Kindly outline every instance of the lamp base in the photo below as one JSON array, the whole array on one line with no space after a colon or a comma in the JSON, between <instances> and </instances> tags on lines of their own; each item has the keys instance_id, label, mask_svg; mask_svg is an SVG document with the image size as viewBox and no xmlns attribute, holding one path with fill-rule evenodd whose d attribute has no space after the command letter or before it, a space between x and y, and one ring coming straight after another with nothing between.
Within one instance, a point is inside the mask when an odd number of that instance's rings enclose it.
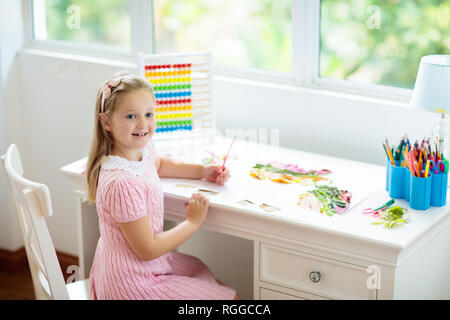
<instances>
[{"instance_id":1,"label":"lamp base","mask_svg":"<svg viewBox=\"0 0 450 320\"><path fill-rule=\"evenodd\" d=\"M446 113L443 111L440 118L438 122L437 131L439 138L442 139L442 147L441 154L446 158L444 159L448 159L447 154L447 149L448 151L447 144L447 140L449 139L446 139L447 135ZM450 188L450 184L448 184L446 188Z\"/></svg>"},{"instance_id":2,"label":"lamp base","mask_svg":"<svg viewBox=\"0 0 450 320\"><path fill-rule=\"evenodd\" d=\"M447 121L445 112L442 112L441 115L440 119L439 119L437 128L436 128L439 138L442 139L442 148L441 152L447 160L447 132L448 134L447 125Z\"/></svg>"}]
</instances>

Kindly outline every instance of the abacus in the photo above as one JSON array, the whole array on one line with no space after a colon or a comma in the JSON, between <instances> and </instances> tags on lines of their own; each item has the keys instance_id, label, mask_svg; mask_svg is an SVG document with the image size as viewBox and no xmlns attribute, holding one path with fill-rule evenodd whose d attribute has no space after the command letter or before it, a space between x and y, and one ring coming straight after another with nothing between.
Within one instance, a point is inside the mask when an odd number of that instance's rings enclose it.
<instances>
[{"instance_id":1,"label":"abacus","mask_svg":"<svg viewBox=\"0 0 450 320\"><path fill-rule=\"evenodd\" d=\"M212 75L211 68L212 62L211 51L177 54L155 54L151 55L139 54L139 74L152 84L156 100L155 116L157 125L154 139L174 139L209 136L215 133L215 122L212 105L211 96Z\"/></svg>"}]
</instances>

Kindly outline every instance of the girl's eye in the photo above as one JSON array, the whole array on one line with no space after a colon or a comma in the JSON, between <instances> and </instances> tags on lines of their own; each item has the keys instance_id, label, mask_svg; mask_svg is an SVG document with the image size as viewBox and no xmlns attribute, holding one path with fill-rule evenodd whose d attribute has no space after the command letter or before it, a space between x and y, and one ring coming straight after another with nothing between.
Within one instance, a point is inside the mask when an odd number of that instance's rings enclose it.
<instances>
[{"instance_id":1,"label":"girl's eye","mask_svg":"<svg viewBox=\"0 0 450 320\"><path fill-rule=\"evenodd\" d=\"M146 117L150 117L148 118L153 117L153 113L148 113L147 112Z\"/></svg>"},{"instance_id":2,"label":"girl's eye","mask_svg":"<svg viewBox=\"0 0 450 320\"><path fill-rule=\"evenodd\" d=\"M134 119L135 117L135 115L131 114L126 116L128 117L126 118L130 119Z\"/></svg>"}]
</instances>

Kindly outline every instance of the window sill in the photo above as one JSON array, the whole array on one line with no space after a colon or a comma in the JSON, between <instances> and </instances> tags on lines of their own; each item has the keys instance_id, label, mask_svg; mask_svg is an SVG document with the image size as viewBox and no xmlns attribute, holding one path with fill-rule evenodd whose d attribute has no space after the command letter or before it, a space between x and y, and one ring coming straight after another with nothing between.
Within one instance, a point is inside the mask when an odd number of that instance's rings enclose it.
<instances>
[{"instance_id":1,"label":"window sill","mask_svg":"<svg viewBox=\"0 0 450 320\"><path fill-rule=\"evenodd\" d=\"M305 93L313 95L330 97L340 99L350 100L358 102L363 106L368 103L373 104L380 104L388 107L410 109L412 108L408 102L391 99L385 99L351 93L336 90L334 90L316 85L304 85L285 83L279 83L250 79L228 76L216 75L214 80L246 86L250 86L271 89L295 93Z\"/></svg>"},{"instance_id":2,"label":"window sill","mask_svg":"<svg viewBox=\"0 0 450 320\"><path fill-rule=\"evenodd\" d=\"M59 52L39 49L33 48L28 47L23 49L20 53L26 54L53 58L63 60L68 60L103 65L123 68L130 69L137 69L137 63L135 63L117 59L97 57L81 55L63 52Z\"/></svg>"},{"instance_id":3,"label":"window sill","mask_svg":"<svg viewBox=\"0 0 450 320\"><path fill-rule=\"evenodd\" d=\"M224 75L220 72L216 72L214 76L215 80L240 85L257 87L262 89L266 88L294 93L305 93L314 95L331 97L359 102L363 106L368 103L372 103L381 104L389 107L411 109L409 103L405 101L399 101L395 99L387 99L349 92L346 89L330 88L334 86L319 84L299 84L288 79L284 80L281 79L276 82L266 80L252 79L247 77L239 76ZM137 63L126 61L119 59L104 58L45 50L28 47L23 49L20 53L53 58L63 60L68 60L94 64L98 64L132 70L137 70ZM350 91L355 91L358 89L354 89Z\"/></svg>"}]
</instances>

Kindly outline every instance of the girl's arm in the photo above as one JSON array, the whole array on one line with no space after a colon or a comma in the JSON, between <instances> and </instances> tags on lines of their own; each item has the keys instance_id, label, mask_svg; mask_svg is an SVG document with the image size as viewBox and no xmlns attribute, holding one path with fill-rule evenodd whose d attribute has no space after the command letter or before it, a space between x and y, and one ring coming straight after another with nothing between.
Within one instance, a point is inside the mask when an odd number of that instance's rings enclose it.
<instances>
[{"instance_id":1,"label":"girl's arm","mask_svg":"<svg viewBox=\"0 0 450 320\"><path fill-rule=\"evenodd\" d=\"M204 175L204 170L205 166L200 164L186 163L178 161L175 161L170 158L165 158L157 157L155 165L158 172L159 177L163 177L174 178L174 177L181 178L202 179Z\"/></svg>"},{"instance_id":2,"label":"girl's arm","mask_svg":"<svg viewBox=\"0 0 450 320\"><path fill-rule=\"evenodd\" d=\"M229 171L226 167L222 170L221 166L213 165L205 166L200 164L186 163L178 161L175 161L170 158L163 158L157 157L155 164L159 177L177 178L200 179L206 179L207 181L214 182L222 186L231 176Z\"/></svg>"},{"instance_id":3,"label":"girl's arm","mask_svg":"<svg viewBox=\"0 0 450 320\"><path fill-rule=\"evenodd\" d=\"M206 217L209 201L206 197L198 193L191 196L188 206L186 210L186 219L175 227L167 231L157 234L153 234L151 225L147 216L131 222L119 223L122 233L135 254L142 260L149 261L174 250L195 233L202 225Z\"/></svg>"}]
</instances>

